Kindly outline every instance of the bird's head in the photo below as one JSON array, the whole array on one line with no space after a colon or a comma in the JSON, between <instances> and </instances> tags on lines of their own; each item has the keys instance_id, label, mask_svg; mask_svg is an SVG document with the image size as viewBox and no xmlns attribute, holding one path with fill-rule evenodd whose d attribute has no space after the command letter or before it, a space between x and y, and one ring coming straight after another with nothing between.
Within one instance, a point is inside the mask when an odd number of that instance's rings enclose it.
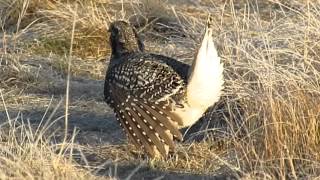
<instances>
[{"instance_id":1,"label":"bird's head","mask_svg":"<svg viewBox=\"0 0 320 180\"><path fill-rule=\"evenodd\" d=\"M113 21L109 27L110 37L110 43L112 50L112 57L116 58L129 53L138 52L142 52L144 48L143 44L138 35L134 27L133 27L128 23L124 21L115 21L114 23Z\"/></svg>"}]
</instances>

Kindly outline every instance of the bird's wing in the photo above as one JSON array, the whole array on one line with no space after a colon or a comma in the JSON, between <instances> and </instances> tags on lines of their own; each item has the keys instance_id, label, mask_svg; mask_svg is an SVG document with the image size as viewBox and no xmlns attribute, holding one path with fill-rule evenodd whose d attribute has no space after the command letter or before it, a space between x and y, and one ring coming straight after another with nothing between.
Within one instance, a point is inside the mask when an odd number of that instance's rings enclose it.
<instances>
[{"instance_id":1,"label":"bird's wing","mask_svg":"<svg viewBox=\"0 0 320 180\"><path fill-rule=\"evenodd\" d=\"M165 146L169 146L172 149L174 149L173 137L182 141L182 135L177 126L182 123L182 120L172 113L172 108L174 107L175 99L182 95L185 85L180 76L170 67L164 64L154 61L150 61L143 59L145 60L133 61L127 61L115 66L107 73L105 85L105 97L107 102L114 110L119 121L126 132L129 138L135 145L139 147L143 146L147 153L154 157L158 151L162 156L166 156L168 152Z\"/></svg>"}]
</instances>

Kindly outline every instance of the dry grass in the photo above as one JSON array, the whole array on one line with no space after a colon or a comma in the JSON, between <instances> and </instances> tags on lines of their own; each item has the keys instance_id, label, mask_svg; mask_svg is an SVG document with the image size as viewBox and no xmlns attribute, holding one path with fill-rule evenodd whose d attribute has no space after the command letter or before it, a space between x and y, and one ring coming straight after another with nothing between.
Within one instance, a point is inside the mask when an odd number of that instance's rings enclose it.
<instances>
[{"instance_id":1,"label":"dry grass","mask_svg":"<svg viewBox=\"0 0 320 180\"><path fill-rule=\"evenodd\" d=\"M240 139L236 137L238 127L231 128L231 137L221 149L216 149L217 143L211 138L203 142L179 146L176 154L169 160L149 161L149 165L155 169L210 174L216 172L216 161L238 173L245 179L266 179L319 178L320 170L320 107L319 103L320 99L320 42L320 15L319 2L303 0L283 1L250 1L202 2L199 7L187 3L183 5L166 3L154 0L142 1L128 1L120 2L91 0L85 1L46 1L40 6L36 4L37 0L18 0L14 1L2 1L1 10L2 14L1 21L6 34L20 34L16 41L22 43L19 48L32 55L50 56L51 53L63 57L50 63L64 74L68 64L65 60L71 45L71 34L74 15L76 20L72 54L82 62L83 66L70 67L73 75L80 76L92 67L85 64L98 64L99 60L109 54L107 26L112 21L118 19L129 19L144 36L148 50L177 57L185 61L192 60L203 29L207 12L214 14L216 18L215 40L220 54L225 64L226 89L224 93L234 99L225 101L228 114L234 113L235 102L241 105L242 127L245 133ZM94 178L90 170L78 170L72 160L63 158L55 153L56 147L52 146L49 139L42 137L35 142L36 138L26 126L10 127L10 133L5 135L1 134L1 164L0 177L5 179L11 176L49 179L60 178ZM14 61L8 61L14 54L9 52L2 56L0 73L7 72L6 76L0 77L2 91L22 88L10 82L34 82L34 72L26 69L20 59L11 58ZM137 155L115 146L108 146L101 156L115 160L120 153L126 162L134 161ZM17 141L15 132L19 128L24 142ZM10 38L2 43L10 50ZM104 77L91 75L92 78L100 79ZM28 32L33 34L31 41ZM67 147L73 147L72 141Z\"/></svg>"},{"instance_id":2,"label":"dry grass","mask_svg":"<svg viewBox=\"0 0 320 180\"><path fill-rule=\"evenodd\" d=\"M73 153L79 149L73 142L74 136L71 136L69 140L65 141L64 148L60 156L56 152L60 151L62 144L54 143L53 138L49 138L56 136L55 134L50 128L57 120L50 121L50 118L46 123L43 118L38 127L32 127L29 120L23 120L23 115L21 114L17 117L10 117L8 113L8 118L7 122L1 125L0 138L0 178L3 179L101 179L100 177L94 176L90 173L96 170L89 167L81 170L71 157L81 155L81 150L80 153ZM1 96L3 101L4 101L3 96Z\"/></svg>"}]
</instances>

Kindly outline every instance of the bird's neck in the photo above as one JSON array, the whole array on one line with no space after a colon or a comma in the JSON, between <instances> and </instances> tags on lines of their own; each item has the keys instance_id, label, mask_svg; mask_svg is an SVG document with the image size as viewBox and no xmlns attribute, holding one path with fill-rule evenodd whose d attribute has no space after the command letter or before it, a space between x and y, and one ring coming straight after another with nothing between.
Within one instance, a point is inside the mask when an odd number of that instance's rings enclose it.
<instances>
[{"instance_id":1,"label":"bird's neck","mask_svg":"<svg viewBox=\"0 0 320 180\"><path fill-rule=\"evenodd\" d=\"M112 54L110 55L114 58L120 58L120 57L129 55L129 54L142 52L144 50L142 50L137 46L139 45L133 44L119 44L118 46L112 49Z\"/></svg>"}]
</instances>

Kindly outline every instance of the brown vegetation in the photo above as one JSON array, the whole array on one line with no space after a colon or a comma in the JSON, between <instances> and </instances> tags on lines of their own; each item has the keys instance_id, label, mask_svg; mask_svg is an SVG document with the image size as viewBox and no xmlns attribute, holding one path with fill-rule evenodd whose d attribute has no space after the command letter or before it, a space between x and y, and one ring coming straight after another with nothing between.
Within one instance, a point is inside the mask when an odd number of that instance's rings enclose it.
<instances>
[{"instance_id":1,"label":"brown vegetation","mask_svg":"<svg viewBox=\"0 0 320 180\"><path fill-rule=\"evenodd\" d=\"M193 58L202 34L207 13L213 13L216 19L215 42L225 65L225 111L232 115L235 111L235 107L241 106L241 123L230 129L230 138L226 139L222 147L211 137L201 142L183 143L179 145L176 153L168 160L148 160L147 166L154 170L211 175L230 172L245 179L270 179L313 178L320 177L320 84L320 42L320 15L319 2L303 0L283 1L185 1L132 0L128 1L88 0L82 1L70 0L0 0L0 20L2 29L0 45L0 89L1 93L0 120L0 179L90 179L109 178L115 176L131 176L134 169L127 173L120 169L117 173L112 172L113 166L103 166L105 161L115 164L136 165L144 162L141 154L128 145L123 145L123 139L113 145L101 146L80 141L90 136L80 128L74 131L70 126L68 137L64 139L63 113L53 119L49 112L56 113L64 109L58 95L64 95L65 89L64 80L69 71L74 78L84 78L82 81L71 79L70 110L86 110L83 116L87 115L89 111L103 116L110 121L111 113L106 111L107 107L102 101L102 95L94 91L102 87L105 69L105 59L110 54L107 29L110 22L117 19L125 19L135 25L145 41L147 50L175 57L189 63ZM40 116L23 117L24 112L32 112L47 106ZM238 138L239 125L245 134ZM103 162L99 165L95 164L98 156ZM16 116L12 116L13 112L22 112ZM151 176L147 172L138 176ZM67 67L71 59L71 71ZM71 113L68 118L78 115ZM96 137L103 136L97 132ZM102 168L106 171L101 175ZM104 133L103 137L111 135Z\"/></svg>"}]
</instances>

